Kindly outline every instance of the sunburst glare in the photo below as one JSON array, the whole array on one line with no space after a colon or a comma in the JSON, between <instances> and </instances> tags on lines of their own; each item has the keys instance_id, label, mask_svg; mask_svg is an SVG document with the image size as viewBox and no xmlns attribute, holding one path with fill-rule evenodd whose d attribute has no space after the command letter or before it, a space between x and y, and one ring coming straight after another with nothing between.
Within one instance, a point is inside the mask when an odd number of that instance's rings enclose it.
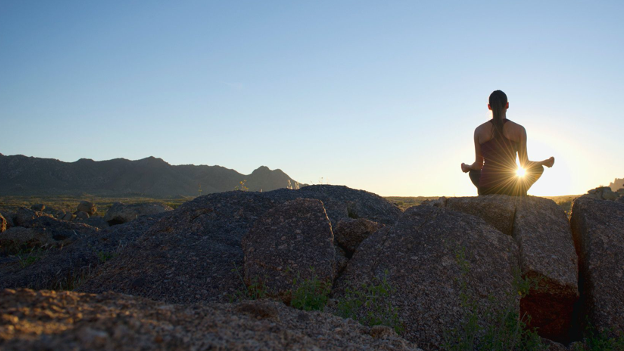
<instances>
[{"instance_id":1,"label":"sunburst glare","mask_svg":"<svg viewBox=\"0 0 624 351\"><path fill-rule=\"evenodd\" d=\"M518 167L518 169L516 171L516 175L519 177L524 177L524 176L526 172L524 168L520 167Z\"/></svg>"}]
</instances>

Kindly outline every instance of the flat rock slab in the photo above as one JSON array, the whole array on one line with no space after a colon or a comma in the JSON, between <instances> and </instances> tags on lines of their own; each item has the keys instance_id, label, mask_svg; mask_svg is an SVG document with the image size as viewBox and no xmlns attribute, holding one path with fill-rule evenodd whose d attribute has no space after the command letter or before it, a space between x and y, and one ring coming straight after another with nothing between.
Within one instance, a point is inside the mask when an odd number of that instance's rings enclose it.
<instances>
[{"instance_id":1,"label":"flat rock slab","mask_svg":"<svg viewBox=\"0 0 624 351\"><path fill-rule=\"evenodd\" d=\"M530 327L538 328L539 335L553 340L564 342L568 341L568 333L572 320L573 305L579 296L578 287L578 261L568 220L563 210L552 200L536 197L518 197L502 195L488 195L476 197L448 198L444 203L445 208L470 214L481 218L502 232L513 236L519 247L520 270L523 276L539 283L539 288L531 290L521 303L522 312L531 315Z\"/></svg>"},{"instance_id":2,"label":"flat rock slab","mask_svg":"<svg viewBox=\"0 0 624 351\"><path fill-rule=\"evenodd\" d=\"M460 327L467 308L462 305L460 295L464 292L477 304L479 313L485 314L505 308L520 310L513 286L513 271L517 266L517 246L511 237L502 233L477 217L440 208L427 206L417 206L406 210L393 227L385 227L367 238L360 245L334 288L335 297L341 297L347 287L357 288L365 284L377 283L387 275L387 281L396 290L390 298L392 305L398 309L399 317L405 325L404 337L426 348L436 348L443 344L445 333L454 328ZM479 323L488 324L483 318ZM468 290L462 292L462 285Z\"/></svg>"},{"instance_id":3,"label":"flat rock slab","mask_svg":"<svg viewBox=\"0 0 624 351\"><path fill-rule=\"evenodd\" d=\"M579 257L581 297L581 302L583 307L581 322L587 320L600 331L624 331L624 256L624 203L596 199L589 196L582 196L574 201L571 217L571 225L575 244Z\"/></svg>"},{"instance_id":4,"label":"flat rock slab","mask_svg":"<svg viewBox=\"0 0 624 351\"><path fill-rule=\"evenodd\" d=\"M280 205L270 210L256 221L255 225L243 239L242 244L244 255L244 276L247 284L260 283L271 295L284 296L294 289L293 282L316 278L329 284L333 281L335 270L335 251L331 224L327 216L322 202L315 199L297 199Z\"/></svg>"},{"instance_id":5,"label":"flat rock slab","mask_svg":"<svg viewBox=\"0 0 624 351\"><path fill-rule=\"evenodd\" d=\"M267 300L247 301L235 304L174 305L111 292L99 295L62 291L34 291L26 289L0 291L0 344L4 350L276 350L419 350L416 345L383 328L369 328L351 320L346 320L326 313L301 311L288 307L281 303Z\"/></svg>"},{"instance_id":6,"label":"flat rock slab","mask_svg":"<svg viewBox=\"0 0 624 351\"><path fill-rule=\"evenodd\" d=\"M520 267L523 276L529 279L534 279L537 286L521 302L521 311L531 316L530 327L538 328L540 335L552 340L564 342L568 342L568 334L572 320L573 305L579 297L578 286L578 261L573 242L569 223L564 211L551 200L537 197L519 197L517 201L513 231L513 235L520 249Z\"/></svg>"}]
</instances>

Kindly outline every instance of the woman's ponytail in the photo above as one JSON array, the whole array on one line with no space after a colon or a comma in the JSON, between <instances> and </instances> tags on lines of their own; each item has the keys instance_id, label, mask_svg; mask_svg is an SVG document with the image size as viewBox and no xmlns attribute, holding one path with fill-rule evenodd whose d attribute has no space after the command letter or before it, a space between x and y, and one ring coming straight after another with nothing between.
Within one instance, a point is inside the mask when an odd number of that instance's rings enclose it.
<instances>
[{"instance_id":1,"label":"woman's ponytail","mask_svg":"<svg viewBox=\"0 0 624 351\"><path fill-rule=\"evenodd\" d=\"M489 97L489 104L491 108L493 116L494 132L494 137L503 136L503 127L504 123L503 118L503 112L506 107L508 101L505 93L500 90L495 90Z\"/></svg>"}]
</instances>

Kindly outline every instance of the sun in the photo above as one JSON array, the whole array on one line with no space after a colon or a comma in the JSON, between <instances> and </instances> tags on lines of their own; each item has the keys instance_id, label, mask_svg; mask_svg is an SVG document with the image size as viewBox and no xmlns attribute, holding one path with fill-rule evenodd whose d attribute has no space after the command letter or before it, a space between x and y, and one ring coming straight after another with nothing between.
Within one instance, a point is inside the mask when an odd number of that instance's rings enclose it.
<instances>
[{"instance_id":1,"label":"sun","mask_svg":"<svg viewBox=\"0 0 624 351\"><path fill-rule=\"evenodd\" d=\"M526 173L525 169L521 168L523 167L518 167L518 169L516 171L516 175L519 177L524 177L525 173Z\"/></svg>"}]
</instances>

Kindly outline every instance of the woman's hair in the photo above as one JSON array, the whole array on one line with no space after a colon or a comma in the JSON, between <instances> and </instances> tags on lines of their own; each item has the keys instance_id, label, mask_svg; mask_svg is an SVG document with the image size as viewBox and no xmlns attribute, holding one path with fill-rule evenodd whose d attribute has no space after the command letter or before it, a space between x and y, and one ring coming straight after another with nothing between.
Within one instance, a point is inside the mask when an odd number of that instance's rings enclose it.
<instances>
[{"instance_id":1,"label":"woman's hair","mask_svg":"<svg viewBox=\"0 0 624 351\"><path fill-rule=\"evenodd\" d=\"M495 90L489 97L489 104L491 108L493 116L494 132L494 137L503 136L503 124L504 126L503 117L503 112L506 107L508 101L505 93L500 90Z\"/></svg>"}]
</instances>

